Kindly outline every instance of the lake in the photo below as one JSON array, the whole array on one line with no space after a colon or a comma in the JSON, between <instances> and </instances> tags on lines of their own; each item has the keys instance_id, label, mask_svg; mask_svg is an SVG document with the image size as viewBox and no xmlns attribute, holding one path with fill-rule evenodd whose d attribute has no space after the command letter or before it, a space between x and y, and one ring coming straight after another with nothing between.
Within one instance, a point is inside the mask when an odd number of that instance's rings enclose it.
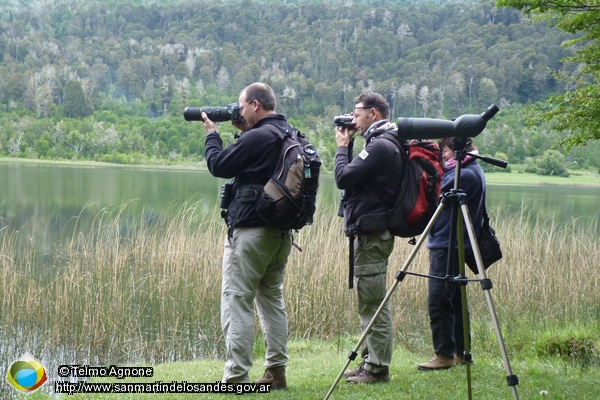
<instances>
[{"instance_id":1,"label":"lake","mask_svg":"<svg viewBox=\"0 0 600 400\"><path fill-rule=\"evenodd\" d=\"M99 165L88 166L61 164L6 162L0 164L0 187L4 188L0 209L0 228L8 224L33 238L40 255L52 258L52 249L57 238L69 238L75 220L79 226L94 219L101 211L122 207L129 217L143 216L148 219L159 217L184 205L194 203L204 213L216 213L221 185L225 180L212 177L208 171L190 168L185 169ZM597 221L600 187L566 187L546 185L526 186L488 185L487 208L493 213L499 207L508 208L509 212L520 212L525 206L529 213L543 221L570 222L573 218L581 228L586 228L590 221ZM319 204L338 204L340 194L331 176L324 176L320 182Z\"/></svg>"},{"instance_id":2,"label":"lake","mask_svg":"<svg viewBox=\"0 0 600 400\"><path fill-rule=\"evenodd\" d=\"M0 215L16 224L50 219L57 225L80 214L83 209L93 213L108 207L126 204L130 212L160 213L167 208L176 208L182 204L199 202L204 210L211 213L217 205L221 186L225 180L212 177L207 171L190 169L170 169L112 166L75 166L52 164L0 163L0 187L4 188L0 208ZM598 202L600 187L526 186L488 185L487 207L491 210L500 206L518 210L524 206L544 218L554 218L561 222L574 218L586 220L599 214ZM339 202L339 193L331 176L322 177L319 202L329 204Z\"/></svg>"}]
</instances>

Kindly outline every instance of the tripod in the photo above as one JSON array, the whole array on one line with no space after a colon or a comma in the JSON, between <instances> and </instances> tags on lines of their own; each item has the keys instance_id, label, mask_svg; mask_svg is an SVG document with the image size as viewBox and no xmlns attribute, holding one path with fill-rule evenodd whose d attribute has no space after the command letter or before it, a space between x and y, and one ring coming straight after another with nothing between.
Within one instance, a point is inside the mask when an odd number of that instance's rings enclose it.
<instances>
[{"instance_id":1,"label":"tripod","mask_svg":"<svg viewBox=\"0 0 600 400\"><path fill-rule=\"evenodd\" d=\"M382 301L352 352L348 356L348 360L327 394L325 400L329 398L351 362L356 359L359 349L374 325L376 319L380 314L398 285L408 275L422 276L431 279L440 279L460 284L462 309L465 352L464 357L466 366L468 399L472 400L471 373L471 363L472 359L467 306L466 285L470 282L479 281L484 292L491 317L507 375L506 379L515 400L519 400L516 387L519 382L517 377L512 372L491 295L492 282L487 277L467 204L467 195L459 188L460 182L461 164L467 155L504 168L508 165L505 161L466 152L467 138L455 137L454 144L456 165L455 172L454 188L441 196L440 203L432 218L419 238L400 271L396 274L396 280ZM445 207L448 202L451 207L451 226L449 239L447 263L447 276L443 278L407 272L410 265ZM467 279L465 272L464 226L466 226L469 239L481 279ZM452 268L458 250L459 276L451 276Z\"/></svg>"}]
</instances>

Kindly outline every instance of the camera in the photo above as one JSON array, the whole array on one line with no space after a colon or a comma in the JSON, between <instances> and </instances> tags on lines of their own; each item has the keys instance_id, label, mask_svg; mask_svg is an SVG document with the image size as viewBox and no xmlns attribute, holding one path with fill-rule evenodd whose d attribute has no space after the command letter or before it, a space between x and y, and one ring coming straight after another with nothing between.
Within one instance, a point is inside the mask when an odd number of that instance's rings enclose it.
<instances>
[{"instance_id":1,"label":"camera","mask_svg":"<svg viewBox=\"0 0 600 400\"><path fill-rule=\"evenodd\" d=\"M351 122L354 120L354 116L342 115L340 116L335 116L334 119L334 125L339 127L348 128L353 129L351 128L356 128L354 124Z\"/></svg>"},{"instance_id":2,"label":"camera","mask_svg":"<svg viewBox=\"0 0 600 400\"><path fill-rule=\"evenodd\" d=\"M220 209L224 210L228 209L230 203L232 199L233 191L233 183L231 182L225 182L222 186L220 196L220 203L219 205Z\"/></svg>"},{"instance_id":3,"label":"camera","mask_svg":"<svg viewBox=\"0 0 600 400\"><path fill-rule=\"evenodd\" d=\"M219 208L221 209L221 217L226 219L227 214L227 210L233 198L233 182L225 182L222 186L220 196Z\"/></svg>"},{"instance_id":4,"label":"camera","mask_svg":"<svg viewBox=\"0 0 600 400\"><path fill-rule=\"evenodd\" d=\"M206 113L207 117L214 122L225 122L223 121L241 122L240 110L239 103L232 103L226 106L208 107L195 108L197 107L186 107L183 114L186 121L203 121L202 112Z\"/></svg>"},{"instance_id":5,"label":"camera","mask_svg":"<svg viewBox=\"0 0 600 400\"><path fill-rule=\"evenodd\" d=\"M344 218L344 210L348 199L350 194L348 189L343 189L341 192L340 204L339 204L337 216Z\"/></svg>"}]
</instances>

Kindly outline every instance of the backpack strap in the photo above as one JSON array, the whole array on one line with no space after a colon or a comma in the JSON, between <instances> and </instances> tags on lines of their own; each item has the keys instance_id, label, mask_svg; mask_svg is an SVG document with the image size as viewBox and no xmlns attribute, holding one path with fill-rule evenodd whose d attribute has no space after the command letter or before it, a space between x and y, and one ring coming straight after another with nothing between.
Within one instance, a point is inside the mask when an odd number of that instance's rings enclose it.
<instances>
[{"instance_id":1,"label":"backpack strap","mask_svg":"<svg viewBox=\"0 0 600 400\"><path fill-rule=\"evenodd\" d=\"M281 140L282 140L287 136L291 136L291 134L289 130L287 130L284 132L278 128L273 124L267 124L262 127L264 128L275 135L275 136Z\"/></svg>"},{"instance_id":2,"label":"backpack strap","mask_svg":"<svg viewBox=\"0 0 600 400\"><path fill-rule=\"evenodd\" d=\"M380 135L377 137L380 138L386 139L388 140L395 144L398 148L402 150L403 148L400 143L400 141L396 134L391 133L396 129L392 130L391 129L384 132Z\"/></svg>"},{"instance_id":3,"label":"backpack strap","mask_svg":"<svg viewBox=\"0 0 600 400\"><path fill-rule=\"evenodd\" d=\"M306 136L297 129L293 127L290 129L286 129L283 131L273 124L264 124L263 128L274 134L274 135L282 140L286 137L298 136L304 138Z\"/></svg>"},{"instance_id":4,"label":"backpack strap","mask_svg":"<svg viewBox=\"0 0 600 400\"><path fill-rule=\"evenodd\" d=\"M409 144L407 140L402 139L398 138L397 133L397 129L391 129L384 132L376 138L381 138L389 141L396 145L405 163L409 158ZM396 134L391 132L396 132Z\"/></svg>"},{"instance_id":5,"label":"backpack strap","mask_svg":"<svg viewBox=\"0 0 600 400\"><path fill-rule=\"evenodd\" d=\"M483 181L480 175L476 171L476 174L479 180L480 184L482 188L482 197L480 203L480 204L483 203L483 218L482 227L485 228L490 225L489 224L489 217L487 213L486 206L486 197L487 191L483 184Z\"/></svg>"}]
</instances>

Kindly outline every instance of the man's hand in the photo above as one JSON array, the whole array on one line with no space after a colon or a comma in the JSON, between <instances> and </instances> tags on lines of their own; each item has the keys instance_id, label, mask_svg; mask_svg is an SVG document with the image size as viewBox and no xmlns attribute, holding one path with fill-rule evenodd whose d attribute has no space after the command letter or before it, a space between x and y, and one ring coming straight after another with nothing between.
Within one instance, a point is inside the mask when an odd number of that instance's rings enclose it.
<instances>
[{"instance_id":1,"label":"man's hand","mask_svg":"<svg viewBox=\"0 0 600 400\"><path fill-rule=\"evenodd\" d=\"M204 128L205 128L207 132L215 131L217 130L216 125L216 123L209 119L208 118L205 112L202 112L202 117L203 119L202 124Z\"/></svg>"},{"instance_id":2,"label":"man's hand","mask_svg":"<svg viewBox=\"0 0 600 400\"><path fill-rule=\"evenodd\" d=\"M245 129L243 121L237 121L235 122L233 121L231 122L233 126L242 132L244 132L248 129Z\"/></svg>"},{"instance_id":3,"label":"man's hand","mask_svg":"<svg viewBox=\"0 0 600 400\"><path fill-rule=\"evenodd\" d=\"M336 142L338 146L338 147L343 146L349 146L350 143L353 139L354 134L358 131L356 129L352 129L345 127L336 127Z\"/></svg>"}]
</instances>

